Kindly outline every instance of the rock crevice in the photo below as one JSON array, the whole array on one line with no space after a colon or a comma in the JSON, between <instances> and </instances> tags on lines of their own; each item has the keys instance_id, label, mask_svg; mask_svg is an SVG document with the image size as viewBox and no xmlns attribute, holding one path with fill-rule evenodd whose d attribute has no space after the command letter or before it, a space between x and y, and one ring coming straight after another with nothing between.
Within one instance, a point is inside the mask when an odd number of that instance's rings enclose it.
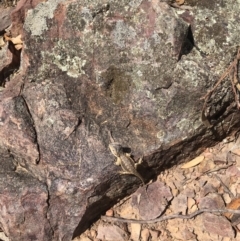
<instances>
[{"instance_id":1,"label":"rock crevice","mask_svg":"<svg viewBox=\"0 0 240 241\"><path fill-rule=\"evenodd\" d=\"M0 220L1 227L12 240L69 240L83 232L93 220L112 205L118 199L134 191L139 184L139 180L132 175L118 175L119 168L114 163L114 157L107 148L111 141L108 135L110 130L115 141L132 150L132 155L135 160L142 156L144 161L138 172L148 181L160 172L171 166L181 163L200 153L206 147L216 143L239 128L239 115L234 106L234 97L230 90L231 83L227 80L217 89L208 103L209 117L213 128L207 128L201 120L201 112L204 100L201 99L220 76L235 54L234 46L239 42L239 32L235 24L235 17L239 12L239 5L233 1L229 1L224 6L216 3L214 9L196 1L189 1L193 7L191 11L175 10L166 3L155 1L111 1L105 4L100 1L89 2L84 0L66 2L53 0L46 2L21 0L12 14L12 36L22 34L24 43L19 72L7 82L4 76L0 83L4 88L0 93L0 164L12 178L0 185L0 190L7 198L0 197L0 201L6 209L7 215ZM35 196L22 210L24 193ZM33 221L39 217L43 226L32 227ZM15 173L16 161L26 172ZM21 214L18 220L18 207L26 219L21 226ZM19 197L18 206L13 206L15 195ZM6 66L0 62L1 74ZM223 24L221 35L217 32ZM14 188L5 192L11 184ZM34 213L33 218L28 216L30 212ZM7 224L4 219L12 220ZM16 183L21 183L21 189ZM5 48L5 55L9 54ZM12 159L7 155L12 154ZM4 172L0 177L4 178Z\"/></svg>"}]
</instances>

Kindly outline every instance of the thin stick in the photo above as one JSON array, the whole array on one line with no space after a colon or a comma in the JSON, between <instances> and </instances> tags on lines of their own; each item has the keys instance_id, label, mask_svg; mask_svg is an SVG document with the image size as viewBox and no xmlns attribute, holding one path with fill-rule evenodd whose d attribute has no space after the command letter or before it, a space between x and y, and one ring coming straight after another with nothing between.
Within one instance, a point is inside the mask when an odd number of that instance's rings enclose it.
<instances>
[{"instance_id":1,"label":"thin stick","mask_svg":"<svg viewBox=\"0 0 240 241\"><path fill-rule=\"evenodd\" d=\"M229 213L240 214L240 210L224 209L213 209L215 210L207 209L203 209L196 211L193 213L188 215L184 215L176 214L166 216L155 219L149 220L143 220L127 219L115 217L101 216L101 219L105 221L109 221L113 222L116 221L124 223L133 223L148 224L165 221L167 220L179 218L180 219L191 219L200 214L205 212L212 213Z\"/></svg>"},{"instance_id":2,"label":"thin stick","mask_svg":"<svg viewBox=\"0 0 240 241\"><path fill-rule=\"evenodd\" d=\"M238 53L236 58L234 62L234 64L232 76L231 80L232 84L232 86L234 93L235 97L235 101L237 104L237 108L240 109L240 107L239 98L237 93L236 88L238 89L238 62L240 57L239 53L240 55L240 50L238 50Z\"/></svg>"},{"instance_id":3,"label":"thin stick","mask_svg":"<svg viewBox=\"0 0 240 241\"><path fill-rule=\"evenodd\" d=\"M218 171L224 169L226 169L236 163L230 163L230 164L220 167L212 169L212 170L207 171L203 173L202 174L201 176L205 174L207 174Z\"/></svg>"},{"instance_id":4,"label":"thin stick","mask_svg":"<svg viewBox=\"0 0 240 241\"><path fill-rule=\"evenodd\" d=\"M205 102L208 100L211 95L215 90L221 82L223 80L228 76L233 66L233 62L232 62L227 69L222 75L214 86L206 95L201 98L202 99L206 99Z\"/></svg>"},{"instance_id":5,"label":"thin stick","mask_svg":"<svg viewBox=\"0 0 240 241\"><path fill-rule=\"evenodd\" d=\"M185 183L186 184L188 184L192 182L192 181L197 179L203 176L203 175L218 171L224 169L226 169L234 164L235 163L230 163L230 164L220 167L212 169L213 170L209 170L205 172L201 173L197 176L195 178L186 180Z\"/></svg>"},{"instance_id":6,"label":"thin stick","mask_svg":"<svg viewBox=\"0 0 240 241\"><path fill-rule=\"evenodd\" d=\"M235 73L235 68L233 68L232 75L231 77L230 75L230 78L231 82L234 95L235 101L237 103L237 107L239 110L239 105L238 98L235 86L237 84L233 83L235 82L234 78L235 79L234 75L235 75L234 71Z\"/></svg>"},{"instance_id":7,"label":"thin stick","mask_svg":"<svg viewBox=\"0 0 240 241\"><path fill-rule=\"evenodd\" d=\"M176 3L170 3L169 5L174 8L177 8L183 10L191 10L194 9L190 6L184 5L179 5Z\"/></svg>"},{"instance_id":8,"label":"thin stick","mask_svg":"<svg viewBox=\"0 0 240 241\"><path fill-rule=\"evenodd\" d=\"M115 141L112 136L112 134L110 130L108 130L108 135L110 139L111 143L114 143Z\"/></svg>"},{"instance_id":9,"label":"thin stick","mask_svg":"<svg viewBox=\"0 0 240 241\"><path fill-rule=\"evenodd\" d=\"M231 191L230 190L221 179L218 175L215 174L215 176L214 174L215 178L217 178L221 184L225 189L225 190L233 200L235 197Z\"/></svg>"},{"instance_id":10,"label":"thin stick","mask_svg":"<svg viewBox=\"0 0 240 241\"><path fill-rule=\"evenodd\" d=\"M211 90L204 96L200 99L204 99L204 103L202 109L201 115L202 121L208 128L212 127L212 126L209 121L205 114L206 106L207 108L207 103L210 98L212 94L223 80L232 73L232 76L230 76L231 84L232 82L232 88L234 93L235 101L237 105L238 109L240 109L240 105L236 91L235 87L238 83L237 78L238 62L240 59L240 48L239 46L237 53L237 55L234 60L229 66L227 69L221 76L217 82Z\"/></svg>"},{"instance_id":11,"label":"thin stick","mask_svg":"<svg viewBox=\"0 0 240 241\"><path fill-rule=\"evenodd\" d=\"M203 97L200 99L204 98L203 99L207 98L207 101L208 99L213 92L214 92L217 87L221 82L224 79L228 76L234 66L237 66L237 64L240 59L240 47L239 47L236 58L234 60L229 66L227 69L221 76L217 82L211 90Z\"/></svg>"},{"instance_id":12,"label":"thin stick","mask_svg":"<svg viewBox=\"0 0 240 241\"><path fill-rule=\"evenodd\" d=\"M230 129L232 126L232 124L231 126L233 118L235 114L234 112L231 118L230 123L228 129L226 133L229 134Z\"/></svg>"}]
</instances>

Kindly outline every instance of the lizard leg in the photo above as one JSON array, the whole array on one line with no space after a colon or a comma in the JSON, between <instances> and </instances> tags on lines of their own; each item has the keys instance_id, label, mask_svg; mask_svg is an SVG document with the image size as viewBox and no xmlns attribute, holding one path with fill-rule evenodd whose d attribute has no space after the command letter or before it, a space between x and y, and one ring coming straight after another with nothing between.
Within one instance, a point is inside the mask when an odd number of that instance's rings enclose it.
<instances>
[{"instance_id":1,"label":"lizard leg","mask_svg":"<svg viewBox=\"0 0 240 241\"><path fill-rule=\"evenodd\" d=\"M115 163L115 165L119 165L117 166L121 165L121 159L119 158L118 157Z\"/></svg>"},{"instance_id":2,"label":"lizard leg","mask_svg":"<svg viewBox=\"0 0 240 241\"><path fill-rule=\"evenodd\" d=\"M124 174L133 175L137 177L141 180L143 185L145 185L145 183L143 179L140 175L137 175L133 173L124 171L120 171L117 173L122 174Z\"/></svg>"},{"instance_id":3,"label":"lizard leg","mask_svg":"<svg viewBox=\"0 0 240 241\"><path fill-rule=\"evenodd\" d=\"M143 157L141 157L138 161L138 162L134 164L135 168L143 162L142 158L143 160Z\"/></svg>"},{"instance_id":4,"label":"lizard leg","mask_svg":"<svg viewBox=\"0 0 240 241\"><path fill-rule=\"evenodd\" d=\"M119 174L132 174L132 173L124 171L119 171Z\"/></svg>"},{"instance_id":5,"label":"lizard leg","mask_svg":"<svg viewBox=\"0 0 240 241\"><path fill-rule=\"evenodd\" d=\"M133 163L135 163L135 164L134 164L135 168L143 162L143 159L142 161L143 157L140 158L137 163L133 162L135 161L131 158L131 153L125 153L125 155L131 159Z\"/></svg>"}]
</instances>

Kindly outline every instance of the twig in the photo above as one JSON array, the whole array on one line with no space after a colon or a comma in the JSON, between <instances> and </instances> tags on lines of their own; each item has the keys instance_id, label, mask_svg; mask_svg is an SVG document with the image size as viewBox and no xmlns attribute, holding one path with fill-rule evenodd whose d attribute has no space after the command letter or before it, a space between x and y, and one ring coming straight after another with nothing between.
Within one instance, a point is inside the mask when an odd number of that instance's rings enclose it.
<instances>
[{"instance_id":1,"label":"twig","mask_svg":"<svg viewBox=\"0 0 240 241\"><path fill-rule=\"evenodd\" d=\"M229 66L227 69L221 76L217 82L211 90L203 97L200 99L206 99L207 97L207 100L216 89L221 82L223 80L229 75L232 69L236 67L236 72L237 70L237 66L238 62L240 59L240 49L239 47L236 58L234 60ZM237 74L235 71L235 76L237 76Z\"/></svg>"},{"instance_id":2,"label":"twig","mask_svg":"<svg viewBox=\"0 0 240 241\"><path fill-rule=\"evenodd\" d=\"M240 46L238 49L237 55L234 60L229 66L227 69L221 76L217 82L211 90L204 96L200 99L204 99L204 102L201 115L202 121L208 128L212 127L212 126L209 121L205 114L206 106L207 108L207 103L210 98L212 94L223 80L228 76L230 75L230 79L232 84L233 94L234 92L235 101L237 105L238 109L240 109L240 105L238 95L236 91L236 87L239 91L239 85L237 77L238 67L238 62L240 59Z\"/></svg>"},{"instance_id":3,"label":"twig","mask_svg":"<svg viewBox=\"0 0 240 241\"><path fill-rule=\"evenodd\" d=\"M230 130L230 129L232 126L232 121L235 114L234 112L231 118L229 126L227 131L226 132L228 135Z\"/></svg>"},{"instance_id":4,"label":"twig","mask_svg":"<svg viewBox=\"0 0 240 241\"><path fill-rule=\"evenodd\" d=\"M150 220L143 220L127 219L115 217L101 216L101 219L105 221L109 221L113 222L116 221L126 223L133 223L148 224L165 221L167 220L179 218L180 219L191 219L200 214L205 212L212 213L229 213L240 214L240 210L224 209L213 209L215 210L207 209L202 209L197 211L196 211L193 213L188 215L184 215L176 214L166 216Z\"/></svg>"},{"instance_id":5,"label":"twig","mask_svg":"<svg viewBox=\"0 0 240 241\"><path fill-rule=\"evenodd\" d=\"M110 130L108 130L108 135L110 139L111 143L114 143L115 141L112 136L112 134Z\"/></svg>"},{"instance_id":6,"label":"twig","mask_svg":"<svg viewBox=\"0 0 240 241\"><path fill-rule=\"evenodd\" d=\"M223 183L223 182L219 176L215 174L214 176L218 179L221 184L225 189L225 190L229 195L233 200L235 197L228 187L224 184L226 183Z\"/></svg>"},{"instance_id":7,"label":"twig","mask_svg":"<svg viewBox=\"0 0 240 241\"><path fill-rule=\"evenodd\" d=\"M113 207L116 208L122 205L132 197L131 195L126 197L117 204Z\"/></svg>"},{"instance_id":8,"label":"twig","mask_svg":"<svg viewBox=\"0 0 240 241\"><path fill-rule=\"evenodd\" d=\"M234 164L235 163L230 163L230 164L220 167L212 169L212 170L207 171L203 173L202 174L201 176L205 174L207 174L218 171L224 169L226 169Z\"/></svg>"},{"instance_id":9,"label":"twig","mask_svg":"<svg viewBox=\"0 0 240 241\"><path fill-rule=\"evenodd\" d=\"M231 81L234 85L233 90L234 88L235 101L237 104L237 108L240 109L239 97L238 97L235 87L236 87L239 92L238 74L238 63L240 59L240 47L238 50L237 56L234 61L233 71L233 75Z\"/></svg>"},{"instance_id":10,"label":"twig","mask_svg":"<svg viewBox=\"0 0 240 241\"><path fill-rule=\"evenodd\" d=\"M233 66L231 65L234 63L231 63L229 67L227 69L221 76L217 82L214 86L206 95L201 98L201 99L205 99L205 104L207 101L211 96L211 95L216 89L221 82L223 80L228 76Z\"/></svg>"},{"instance_id":11,"label":"twig","mask_svg":"<svg viewBox=\"0 0 240 241\"><path fill-rule=\"evenodd\" d=\"M234 78L235 74L235 71L236 73L235 68L233 68L232 75L230 78L231 82L234 95L235 101L237 104L237 106L238 110L240 106L239 103L237 93L235 86L237 83L237 81L235 84L235 76Z\"/></svg>"},{"instance_id":12,"label":"twig","mask_svg":"<svg viewBox=\"0 0 240 241\"><path fill-rule=\"evenodd\" d=\"M170 6L174 8L177 8L183 10L192 10L193 8L193 7L185 5L179 5L176 3L169 3Z\"/></svg>"},{"instance_id":13,"label":"twig","mask_svg":"<svg viewBox=\"0 0 240 241\"><path fill-rule=\"evenodd\" d=\"M230 164L220 167L212 169L213 170L209 170L205 172L201 173L192 179L189 179L185 181L185 184L191 183L192 181L197 179L206 174L207 174L218 171L224 169L226 169L234 164L235 163L230 163Z\"/></svg>"}]
</instances>

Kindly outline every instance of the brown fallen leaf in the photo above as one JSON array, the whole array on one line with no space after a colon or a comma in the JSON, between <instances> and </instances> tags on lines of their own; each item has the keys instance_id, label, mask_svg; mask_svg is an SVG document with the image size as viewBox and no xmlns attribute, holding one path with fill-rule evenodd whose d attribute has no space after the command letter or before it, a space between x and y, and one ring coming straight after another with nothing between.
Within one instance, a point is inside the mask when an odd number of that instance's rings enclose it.
<instances>
[{"instance_id":1,"label":"brown fallen leaf","mask_svg":"<svg viewBox=\"0 0 240 241\"><path fill-rule=\"evenodd\" d=\"M222 165L226 163L226 161L220 160L214 160L214 164L217 165Z\"/></svg>"},{"instance_id":2,"label":"brown fallen leaf","mask_svg":"<svg viewBox=\"0 0 240 241\"><path fill-rule=\"evenodd\" d=\"M23 44L22 46L22 44L17 44L13 46L18 50L22 49Z\"/></svg>"},{"instance_id":3,"label":"brown fallen leaf","mask_svg":"<svg viewBox=\"0 0 240 241\"><path fill-rule=\"evenodd\" d=\"M5 42L3 36L0 36L0 48L4 46L5 44Z\"/></svg>"},{"instance_id":4,"label":"brown fallen leaf","mask_svg":"<svg viewBox=\"0 0 240 241\"><path fill-rule=\"evenodd\" d=\"M11 41L11 37L6 33L4 35L4 40L7 41Z\"/></svg>"},{"instance_id":5,"label":"brown fallen leaf","mask_svg":"<svg viewBox=\"0 0 240 241\"><path fill-rule=\"evenodd\" d=\"M238 83L237 82L236 86L238 90L239 92L240 90L240 84Z\"/></svg>"},{"instance_id":6,"label":"brown fallen leaf","mask_svg":"<svg viewBox=\"0 0 240 241\"><path fill-rule=\"evenodd\" d=\"M11 40L14 45L20 44L23 44L23 41L21 39L21 35L18 35L18 36L10 39L10 42Z\"/></svg>"},{"instance_id":7,"label":"brown fallen leaf","mask_svg":"<svg viewBox=\"0 0 240 241\"><path fill-rule=\"evenodd\" d=\"M203 156L199 156L195 158L182 166L180 167L183 168L184 168L184 169L193 167L197 165L204 160L205 157Z\"/></svg>"},{"instance_id":8,"label":"brown fallen leaf","mask_svg":"<svg viewBox=\"0 0 240 241\"><path fill-rule=\"evenodd\" d=\"M231 220L232 225L238 225L236 224L240 223L240 214L226 213L223 214L227 217L227 218ZM240 210L240 198L236 198L238 199L234 199L225 207L228 209L236 210Z\"/></svg>"},{"instance_id":9,"label":"brown fallen leaf","mask_svg":"<svg viewBox=\"0 0 240 241\"><path fill-rule=\"evenodd\" d=\"M106 211L106 216L111 216L109 217L113 216L114 212L113 213L113 209L110 209Z\"/></svg>"},{"instance_id":10,"label":"brown fallen leaf","mask_svg":"<svg viewBox=\"0 0 240 241\"><path fill-rule=\"evenodd\" d=\"M179 5L183 5L185 1L186 0L176 0L176 3Z\"/></svg>"},{"instance_id":11,"label":"brown fallen leaf","mask_svg":"<svg viewBox=\"0 0 240 241\"><path fill-rule=\"evenodd\" d=\"M138 241L140 238L141 229L141 225L137 223L131 223L131 240L136 241Z\"/></svg>"},{"instance_id":12,"label":"brown fallen leaf","mask_svg":"<svg viewBox=\"0 0 240 241\"><path fill-rule=\"evenodd\" d=\"M233 149L235 150L231 150L231 153L236 154L234 155L240 156L240 149Z\"/></svg>"},{"instance_id":13,"label":"brown fallen leaf","mask_svg":"<svg viewBox=\"0 0 240 241\"><path fill-rule=\"evenodd\" d=\"M204 161L202 162L198 165L198 169L199 173L204 173L209 171L215 168L215 165L212 159L209 159L205 157Z\"/></svg>"},{"instance_id":14,"label":"brown fallen leaf","mask_svg":"<svg viewBox=\"0 0 240 241\"><path fill-rule=\"evenodd\" d=\"M11 41L14 45L14 47L18 50L22 49L23 43L23 41L21 39L21 35L19 35L16 37L11 38L6 32L4 35L4 40L7 41Z\"/></svg>"}]
</instances>

